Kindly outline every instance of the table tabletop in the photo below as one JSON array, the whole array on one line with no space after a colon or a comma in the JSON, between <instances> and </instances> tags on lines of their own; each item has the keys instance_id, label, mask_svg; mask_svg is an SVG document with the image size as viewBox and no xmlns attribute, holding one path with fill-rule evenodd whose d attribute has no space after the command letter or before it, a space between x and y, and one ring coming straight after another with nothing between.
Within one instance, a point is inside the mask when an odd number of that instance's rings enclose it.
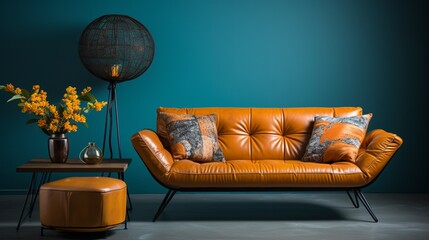
<instances>
[{"instance_id":1,"label":"table tabletop","mask_svg":"<svg viewBox=\"0 0 429 240\"><path fill-rule=\"evenodd\" d=\"M35 158L21 165L16 168L16 172L80 172L125 172L131 162L131 158L119 159L104 159L98 164L88 164L84 163L78 159L68 159L66 163L52 163L49 159L39 158Z\"/></svg>"}]
</instances>

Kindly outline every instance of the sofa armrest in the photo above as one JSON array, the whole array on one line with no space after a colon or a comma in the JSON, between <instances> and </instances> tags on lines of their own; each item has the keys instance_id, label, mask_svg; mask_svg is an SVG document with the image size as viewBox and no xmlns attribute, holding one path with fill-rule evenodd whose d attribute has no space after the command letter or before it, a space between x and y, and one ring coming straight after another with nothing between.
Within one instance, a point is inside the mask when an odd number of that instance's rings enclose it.
<instances>
[{"instance_id":1,"label":"sofa armrest","mask_svg":"<svg viewBox=\"0 0 429 240\"><path fill-rule=\"evenodd\" d=\"M144 129L136 133L131 137L131 141L134 148L150 172L158 181L163 182L164 177L170 170L174 162L172 156L168 150L164 148L157 134L153 131L148 129Z\"/></svg>"},{"instance_id":2,"label":"sofa armrest","mask_svg":"<svg viewBox=\"0 0 429 240\"><path fill-rule=\"evenodd\" d=\"M385 131L380 129L376 129L367 134L361 145L358 156L356 160L356 166L357 164L368 178L368 183L372 182L379 174L384 168L388 162L401 145L403 141L398 135L391 133Z\"/></svg>"}]
</instances>

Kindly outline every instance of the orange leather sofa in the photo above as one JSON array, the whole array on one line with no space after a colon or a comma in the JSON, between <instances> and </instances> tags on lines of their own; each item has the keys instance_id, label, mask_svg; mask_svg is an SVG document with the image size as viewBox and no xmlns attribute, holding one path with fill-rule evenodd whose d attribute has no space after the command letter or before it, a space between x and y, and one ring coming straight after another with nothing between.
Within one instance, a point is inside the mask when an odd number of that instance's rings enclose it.
<instances>
[{"instance_id":1,"label":"orange leather sofa","mask_svg":"<svg viewBox=\"0 0 429 240\"><path fill-rule=\"evenodd\" d=\"M330 164L324 163L304 162L300 160L304 153L312 131L315 116L345 117L362 115L362 109L358 107L312 108L161 108L157 112L200 115L215 113L217 118L218 139L226 161L222 162L199 163L188 160L174 161L168 147L168 141L165 125L158 115L157 132L147 129L142 130L132 136L131 140L135 149L154 178L162 185L169 189L154 218L156 220L173 197L177 191L244 190L300 190L304 189L313 190L339 190L346 191L355 207L359 207L359 199L377 223L378 221L363 194L360 190L373 182L381 172L402 143L402 139L398 136L380 129L368 131L361 146L355 163L342 161Z\"/></svg>"}]
</instances>

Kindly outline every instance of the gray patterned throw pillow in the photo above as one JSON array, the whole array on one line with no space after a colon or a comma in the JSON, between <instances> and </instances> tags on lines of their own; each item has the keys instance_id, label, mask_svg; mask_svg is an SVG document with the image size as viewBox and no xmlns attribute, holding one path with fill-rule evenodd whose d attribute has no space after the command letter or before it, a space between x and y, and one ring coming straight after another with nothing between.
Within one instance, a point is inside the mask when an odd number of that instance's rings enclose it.
<instances>
[{"instance_id":1,"label":"gray patterned throw pillow","mask_svg":"<svg viewBox=\"0 0 429 240\"><path fill-rule=\"evenodd\" d=\"M165 122L169 141L171 147L170 149L174 159L177 160L187 159L200 162L224 161L224 156L218 142L218 138L216 124L216 114L204 115L177 114L161 112L160 115Z\"/></svg>"}]
</instances>

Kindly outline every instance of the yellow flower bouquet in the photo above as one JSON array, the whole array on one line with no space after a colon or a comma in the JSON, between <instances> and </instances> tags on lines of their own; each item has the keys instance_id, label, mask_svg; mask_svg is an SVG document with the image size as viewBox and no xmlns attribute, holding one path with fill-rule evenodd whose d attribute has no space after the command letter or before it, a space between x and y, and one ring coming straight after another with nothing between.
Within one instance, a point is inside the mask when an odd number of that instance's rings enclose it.
<instances>
[{"instance_id":1,"label":"yellow flower bouquet","mask_svg":"<svg viewBox=\"0 0 429 240\"><path fill-rule=\"evenodd\" d=\"M66 88L66 92L63 96L61 103L57 106L48 102L47 99L47 92L41 89L39 85L33 85L31 92L14 86L10 83L6 85L0 85L0 90L6 91L13 96L6 102L9 102L19 100L18 106L21 110L21 112L35 115L35 118L29 119L26 124L36 123L47 135L56 134L62 134L70 132L76 132L78 128L76 123L81 123L87 126L85 114L86 114L93 110L100 111L107 103L104 101L98 101L90 92L92 87L87 87L83 89L80 95L77 94L76 88L70 86ZM85 106L81 107L81 102L88 102Z\"/></svg>"}]
</instances>

